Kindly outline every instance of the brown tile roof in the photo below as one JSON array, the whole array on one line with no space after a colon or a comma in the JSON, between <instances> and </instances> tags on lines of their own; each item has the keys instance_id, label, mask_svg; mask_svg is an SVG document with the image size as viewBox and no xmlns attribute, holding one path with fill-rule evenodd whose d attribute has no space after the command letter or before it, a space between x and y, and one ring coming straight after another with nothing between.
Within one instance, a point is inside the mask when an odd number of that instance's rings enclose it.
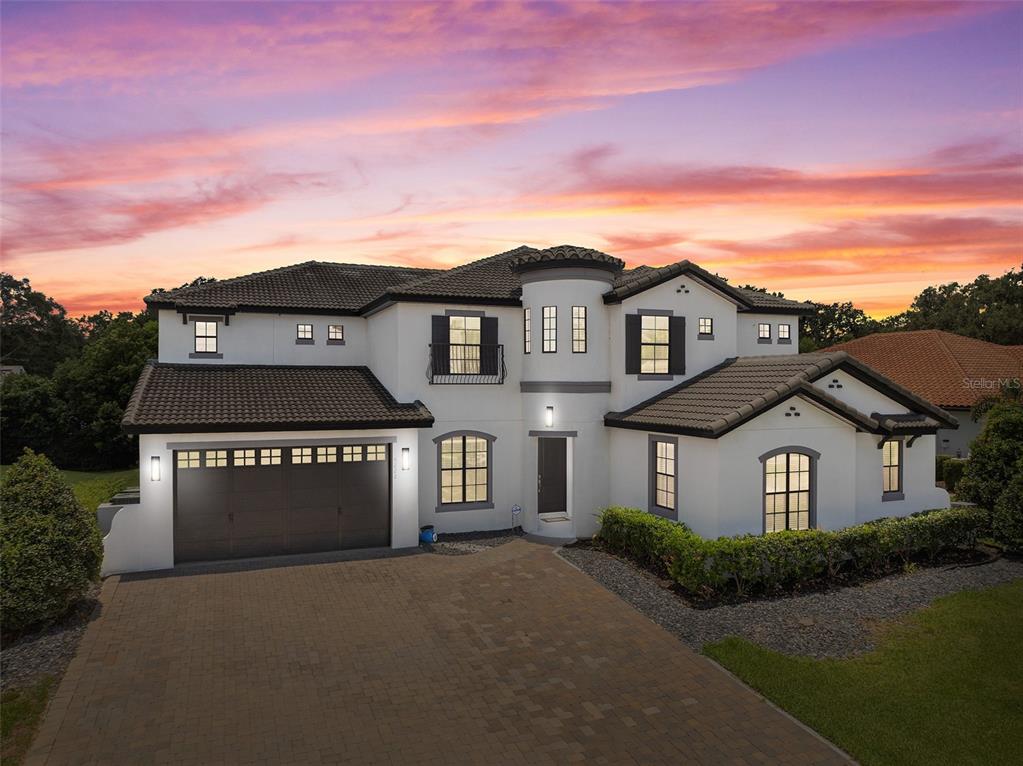
<instances>
[{"instance_id":1,"label":"brown tile roof","mask_svg":"<svg viewBox=\"0 0 1023 766\"><path fill-rule=\"evenodd\" d=\"M824 353L733 358L624 412L607 413L604 425L717 438L771 407L795 395L804 396L855 424L859 429L875 433L910 433L916 430L931 432L941 426L955 426L947 414L839 351ZM914 410L914 419L875 413L865 414L810 384L839 367L874 386L893 399Z\"/></svg>"},{"instance_id":2,"label":"brown tile roof","mask_svg":"<svg viewBox=\"0 0 1023 766\"><path fill-rule=\"evenodd\" d=\"M366 366L273 366L205 364L173 364L150 362L143 370L125 412L121 425L130 433L329 429L427 427L433 424L433 416L421 402L398 403Z\"/></svg>"},{"instance_id":3,"label":"brown tile roof","mask_svg":"<svg viewBox=\"0 0 1023 766\"><path fill-rule=\"evenodd\" d=\"M580 265L595 266L613 271L620 271L624 266L624 261L597 250L571 245L561 245L541 250L526 249L513 258L512 269L519 271L548 264L565 265L573 264Z\"/></svg>"},{"instance_id":4,"label":"brown tile roof","mask_svg":"<svg viewBox=\"0 0 1023 766\"><path fill-rule=\"evenodd\" d=\"M842 350L885 375L918 395L943 407L954 408L968 408L985 396L997 393L999 379L1023 379L1023 356L1016 347L1003 346L938 330L922 330L874 334L833 346L830 350Z\"/></svg>"},{"instance_id":5,"label":"brown tile roof","mask_svg":"<svg viewBox=\"0 0 1023 766\"><path fill-rule=\"evenodd\" d=\"M432 274L411 280L387 290L377 301L396 300L454 300L464 302L500 303L518 305L521 291L521 283L518 276L512 269L512 265L517 257L540 252L533 248L521 246L514 249L444 271L438 271Z\"/></svg>"}]
</instances>

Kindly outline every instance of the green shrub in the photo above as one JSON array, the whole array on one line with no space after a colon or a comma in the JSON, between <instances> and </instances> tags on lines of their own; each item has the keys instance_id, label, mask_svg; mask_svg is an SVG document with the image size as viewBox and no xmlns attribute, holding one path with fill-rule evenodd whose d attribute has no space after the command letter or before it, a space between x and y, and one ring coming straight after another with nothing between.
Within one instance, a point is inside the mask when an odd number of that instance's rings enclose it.
<instances>
[{"instance_id":1,"label":"green shrub","mask_svg":"<svg viewBox=\"0 0 1023 766\"><path fill-rule=\"evenodd\" d=\"M1000 402L991 408L981 434L972 442L970 456L956 494L964 499L973 502L990 511L1015 473L1015 466L1023 450L1023 403L1013 402Z\"/></svg>"},{"instance_id":2,"label":"green shrub","mask_svg":"<svg viewBox=\"0 0 1023 766\"><path fill-rule=\"evenodd\" d=\"M5 474L0 487L0 503L3 512L0 521L0 607L2 611L2 627L5 632L18 630L57 619L84 594L91 583L98 579L102 557L102 541L95 517L83 509L76 499L71 487L46 457L26 450L24 454Z\"/></svg>"},{"instance_id":3,"label":"green shrub","mask_svg":"<svg viewBox=\"0 0 1023 766\"><path fill-rule=\"evenodd\" d=\"M887 518L833 532L816 530L778 532L760 536L750 535L704 540L685 527L637 509L614 507L603 511L598 539L609 549L628 556L642 564L657 566L688 592L706 598L732 594L740 596L758 592L769 593L838 580L843 574L880 575L895 571L913 559L932 559L949 548L974 545L978 534L987 524L987 514L979 508L960 508L934 511L903 518Z\"/></svg>"},{"instance_id":4,"label":"green shrub","mask_svg":"<svg viewBox=\"0 0 1023 766\"><path fill-rule=\"evenodd\" d=\"M963 459L951 458L944 463L943 477L946 490L951 493L955 492L965 471L967 464L967 460Z\"/></svg>"},{"instance_id":5,"label":"green shrub","mask_svg":"<svg viewBox=\"0 0 1023 766\"><path fill-rule=\"evenodd\" d=\"M944 468L947 461L951 459L950 455L937 454L935 461L935 481L938 482L944 481Z\"/></svg>"},{"instance_id":6,"label":"green shrub","mask_svg":"<svg viewBox=\"0 0 1023 766\"><path fill-rule=\"evenodd\" d=\"M992 516L992 531L995 539L1014 550L1023 551L1023 456L1017 461L1015 474L1005 487L995 504Z\"/></svg>"}]
</instances>

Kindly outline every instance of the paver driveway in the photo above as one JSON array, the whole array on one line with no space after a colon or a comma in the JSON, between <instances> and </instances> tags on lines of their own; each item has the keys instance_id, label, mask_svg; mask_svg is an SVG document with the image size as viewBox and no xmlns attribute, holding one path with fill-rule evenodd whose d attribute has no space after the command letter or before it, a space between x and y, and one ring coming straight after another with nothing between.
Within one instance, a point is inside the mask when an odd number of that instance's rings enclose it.
<instances>
[{"instance_id":1,"label":"paver driveway","mask_svg":"<svg viewBox=\"0 0 1023 766\"><path fill-rule=\"evenodd\" d=\"M841 755L541 545L521 540L462 558L431 555L157 577L112 577L104 587L102 616L92 623L55 697L29 757L29 763L384 763L388 764L687 763L838 763Z\"/></svg>"}]
</instances>

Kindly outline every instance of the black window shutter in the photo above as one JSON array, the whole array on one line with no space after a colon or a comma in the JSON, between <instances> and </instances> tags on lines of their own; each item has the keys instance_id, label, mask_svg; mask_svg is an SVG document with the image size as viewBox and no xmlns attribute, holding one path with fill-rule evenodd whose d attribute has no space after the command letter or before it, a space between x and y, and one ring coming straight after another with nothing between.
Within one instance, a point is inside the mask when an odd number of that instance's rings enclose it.
<instances>
[{"instance_id":1,"label":"black window shutter","mask_svg":"<svg viewBox=\"0 0 1023 766\"><path fill-rule=\"evenodd\" d=\"M669 373L673 375L685 374L685 316L670 316L669 321Z\"/></svg>"},{"instance_id":2,"label":"black window shutter","mask_svg":"<svg viewBox=\"0 0 1023 766\"><path fill-rule=\"evenodd\" d=\"M481 322L481 371L483 375L495 375L499 374L500 359L498 345L498 317L482 317Z\"/></svg>"},{"instance_id":3,"label":"black window shutter","mask_svg":"<svg viewBox=\"0 0 1023 766\"><path fill-rule=\"evenodd\" d=\"M447 316L432 315L431 356L432 370L434 375L446 375L450 373L449 335L449 320Z\"/></svg>"},{"instance_id":4,"label":"black window shutter","mask_svg":"<svg viewBox=\"0 0 1023 766\"><path fill-rule=\"evenodd\" d=\"M625 318L625 362L626 374L639 374L641 369L641 317L637 314L627 314Z\"/></svg>"}]
</instances>

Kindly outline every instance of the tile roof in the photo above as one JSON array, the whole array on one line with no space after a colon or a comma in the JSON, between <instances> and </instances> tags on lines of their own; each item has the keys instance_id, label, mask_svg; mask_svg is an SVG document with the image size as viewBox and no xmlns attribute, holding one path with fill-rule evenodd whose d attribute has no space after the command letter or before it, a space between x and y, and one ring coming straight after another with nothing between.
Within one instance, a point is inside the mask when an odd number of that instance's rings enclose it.
<instances>
[{"instance_id":1,"label":"tile roof","mask_svg":"<svg viewBox=\"0 0 1023 766\"><path fill-rule=\"evenodd\" d=\"M523 245L512 250L412 280L387 290L381 299L409 299L413 300L438 299L451 299L463 301L477 300L518 304L521 291L521 283L518 276L511 268L516 258L541 251Z\"/></svg>"},{"instance_id":2,"label":"tile roof","mask_svg":"<svg viewBox=\"0 0 1023 766\"><path fill-rule=\"evenodd\" d=\"M885 375L918 395L943 407L968 408L984 397L997 393L999 380L1023 378L1023 354L1018 350L1022 347L1003 346L938 330L922 330L874 334L836 345L828 350L842 350Z\"/></svg>"},{"instance_id":3,"label":"tile roof","mask_svg":"<svg viewBox=\"0 0 1023 766\"><path fill-rule=\"evenodd\" d=\"M279 366L159 363L152 360L143 370L126 409L122 424L126 431L136 433L209 431L296 430L400 427L426 427L433 424L433 416L421 402L398 403L366 366Z\"/></svg>"},{"instance_id":4,"label":"tile roof","mask_svg":"<svg viewBox=\"0 0 1023 766\"><path fill-rule=\"evenodd\" d=\"M824 353L733 358L624 412L607 413L604 425L717 438L769 408L794 395L804 396L854 423L862 430L877 433L907 433L916 430L932 431L938 427L953 424L948 415L839 351ZM914 409L916 420L901 420L900 416L877 414L866 415L811 384L814 380L840 367L876 386L888 396Z\"/></svg>"},{"instance_id":5,"label":"tile roof","mask_svg":"<svg viewBox=\"0 0 1023 766\"><path fill-rule=\"evenodd\" d=\"M624 261L597 250L571 245L561 245L541 250L527 249L513 257L512 269L519 271L548 264L567 265L571 264L595 266L617 272L624 268Z\"/></svg>"}]
</instances>

